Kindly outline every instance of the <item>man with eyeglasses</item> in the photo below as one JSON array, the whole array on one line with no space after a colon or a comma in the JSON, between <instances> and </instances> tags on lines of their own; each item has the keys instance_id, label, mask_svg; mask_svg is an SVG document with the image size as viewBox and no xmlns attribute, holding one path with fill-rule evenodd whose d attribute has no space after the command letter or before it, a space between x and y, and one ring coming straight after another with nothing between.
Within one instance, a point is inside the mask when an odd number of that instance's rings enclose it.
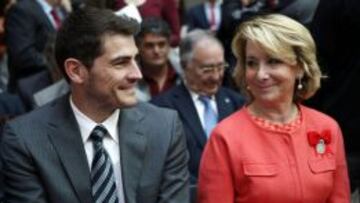
<instances>
[{"instance_id":1,"label":"man with eyeglasses","mask_svg":"<svg viewBox=\"0 0 360 203\"><path fill-rule=\"evenodd\" d=\"M190 156L189 167L192 184L197 182L199 163L203 149L212 129L217 122L223 119L235 111L244 104L242 96L232 90L221 87L224 71L227 65L224 59L224 50L220 42L212 35L200 30L195 30L187 35L180 43L180 57L184 75L184 83L171 89L163 94L154 98L151 102L159 106L170 108L177 110L182 120L187 138L187 144Z\"/></svg>"}]
</instances>

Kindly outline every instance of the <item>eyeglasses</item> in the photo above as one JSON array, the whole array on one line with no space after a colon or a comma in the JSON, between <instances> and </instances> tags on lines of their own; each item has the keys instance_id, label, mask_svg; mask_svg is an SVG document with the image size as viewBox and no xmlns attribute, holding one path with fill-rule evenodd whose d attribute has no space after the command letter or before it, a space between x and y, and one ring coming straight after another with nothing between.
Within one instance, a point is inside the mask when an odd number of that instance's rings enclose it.
<instances>
[{"instance_id":1,"label":"eyeglasses","mask_svg":"<svg viewBox=\"0 0 360 203\"><path fill-rule=\"evenodd\" d=\"M224 62L218 63L200 64L198 60L194 60L199 64L198 66L199 70L203 73L205 74L208 73L212 73L216 71L224 71L229 66L228 63Z\"/></svg>"}]
</instances>

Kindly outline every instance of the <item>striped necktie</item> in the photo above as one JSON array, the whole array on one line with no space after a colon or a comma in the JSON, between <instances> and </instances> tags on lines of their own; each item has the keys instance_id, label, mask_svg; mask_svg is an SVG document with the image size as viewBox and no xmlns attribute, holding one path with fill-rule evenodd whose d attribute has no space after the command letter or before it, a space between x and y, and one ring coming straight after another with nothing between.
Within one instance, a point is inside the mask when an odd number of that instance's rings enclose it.
<instances>
[{"instance_id":1,"label":"striped necktie","mask_svg":"<svg viewBox=\"0 0 360 203\"><path fill-rule=\"evenodd\" d=\"M218 120L217 115L213 108L211 106L211 98L207 96L199 96L199 100L203 103L204 107L204 112L203 116L204 120L204 129L207 135L207 137L209 137L212 130L215 126L216 125Z\"/></svg>"},{"instance_id":2,"label":"striped necktie","mask_svg":"<svg viewBox=\"0 0 360 203\"><path fill-rule=\"evenodd\" d=\"M91 176L92 192L93 198L95 203L118 203L119 201L117 195L117 191L113 169L111 161L109 156L106 150L103 146L102 139L108 132L103 126L99 125L95 127L90 136L93 142L94 152L94 158L92 162L91 169Z\"/></svg>"}]
</instances>

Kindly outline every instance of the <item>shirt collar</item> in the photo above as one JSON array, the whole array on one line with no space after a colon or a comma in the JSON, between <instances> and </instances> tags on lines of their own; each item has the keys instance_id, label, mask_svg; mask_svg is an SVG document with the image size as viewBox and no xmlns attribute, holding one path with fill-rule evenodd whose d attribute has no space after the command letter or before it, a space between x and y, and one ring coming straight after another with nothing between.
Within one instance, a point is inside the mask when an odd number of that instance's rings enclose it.
<instances>
[{"instance_id":1,"label":"shirt collar","mask_svg":"<svg viewBox=\"0 0 360 203\"><path fill-rule=\"evenodd\" d=\"M201 95L191 90L189 89L191 88L186 87L188 90L190 94L192 99L194 100L192 101L196 101L200 99L199 98ZM212 101L215 101L215 95L213 95L209 97Z\"/></svg>"},{"instance_id":2,"label":"shirt collar","mask_svg":"<svg viewBox=\"0 0 360 203\"><path fill-rule=\"evenodd\" d=\"M107 130L111 138L112 139L117 143L119 142L118 131L118 123L120 111L119 109L116 109L105 121L101 123L97 123L81 112L72 101L72 97L70 95L70 104L73 111L76 119L78 123L80 129L83 142L83 143L87 142L93 129L98 125L100 125L104 126Z\"/></svg>"},{"instance_id":3,"label":"shirt collar","mask_svg":"<svg viewBox=\"0 0 360 203\"><path fill-rule=\"evenodd\" d=\"M178 76L170 62L168 65L167 73L164 85L162 89L160 89L157 82L150 77L148 77L145 75L143 75L143 80L149 85L150 91L151 96L153 97L169 89L175 85L176 85L176 81Z\"/></svg>"},{"instance_id":4,"label":"shirt collar","mask_svg":"<svg viewBox=\"0 0 360 203\"><path fill-rule=\"evenodd\" d=\"M53 8L49 3L44 0L36 0L40 5L45 12L45 13L50 14L50 13Z\"/></svg>"},{"instance_id":5,"label":"shirt collar","mask_svg":"<svg viewBox=\"0 0 360 203\"><path fill-rule=\"evenodd\" d=\"M214 3L215 7L217 7L221 6L222 2L222 0L219 0L215 1L215 5ZM204 4L206 4L204 5L210 8L210 4L207 0Z\"/></svg>"}]
</instances>

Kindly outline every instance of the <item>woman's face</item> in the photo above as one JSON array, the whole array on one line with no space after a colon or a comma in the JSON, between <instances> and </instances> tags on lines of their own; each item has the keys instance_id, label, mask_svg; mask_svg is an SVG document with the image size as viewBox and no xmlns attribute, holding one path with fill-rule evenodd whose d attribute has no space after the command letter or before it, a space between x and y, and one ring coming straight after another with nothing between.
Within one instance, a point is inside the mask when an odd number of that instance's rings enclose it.
<instances>
[{"instance_id":1,"label":"woman's face","mask_svg":"<svg viewBox=\"0 0 360 203\"><path fill-rule=\"evenodd\" d=\"M288 103L293 101L294 88L296 79L300 77L302 71L295 65L290 65L281 60L282 59L275 58L267 54L260 46L253 42L249 41L246 46L246 60L245 78L247 87L254 99L253 102L264 106L275 105L280 104L284 102Z\"/></svg>"}]
</instances>

